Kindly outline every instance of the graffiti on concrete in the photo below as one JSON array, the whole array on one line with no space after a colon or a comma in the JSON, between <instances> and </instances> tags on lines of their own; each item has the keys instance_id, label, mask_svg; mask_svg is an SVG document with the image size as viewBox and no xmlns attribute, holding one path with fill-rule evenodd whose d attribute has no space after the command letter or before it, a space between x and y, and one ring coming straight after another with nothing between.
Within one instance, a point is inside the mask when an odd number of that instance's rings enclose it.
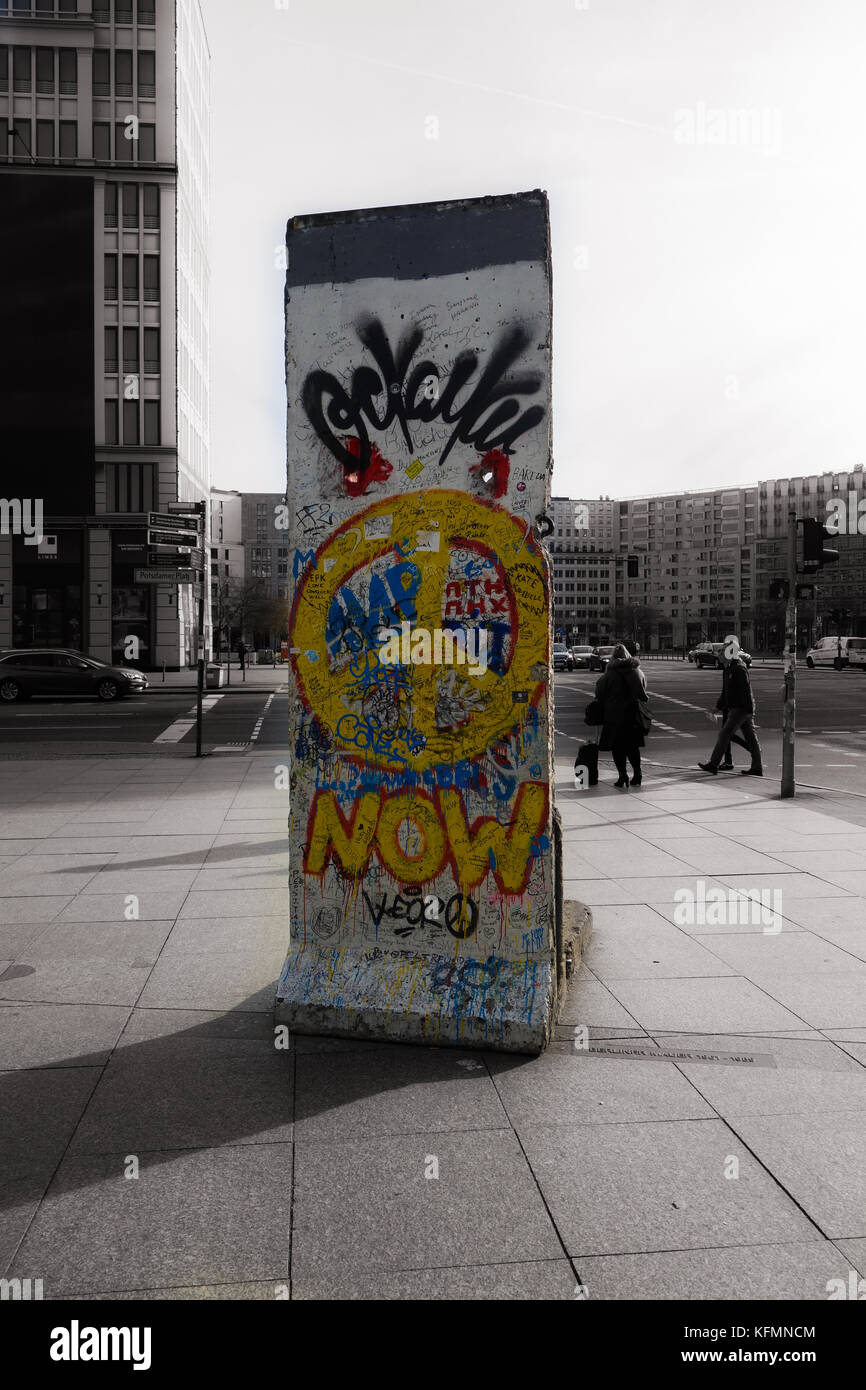
<instances>
[{"instance_id":1,"label":"graffiti on concrete","mask_svg":"<svg viewBox=\"0 0 866 1390\"><path fill-rule=\"evenodd\" d=\"M498 265L427 279L374 279L293 286L288 302L289 482L295 564L290 616L291 874L292 947L280 987L323 1006L412 1011L423 999L432 1036L446 1015L493 1029L507 1015L532 1022L548 980L553 924L549 675L550 570L537 523L549 507L549 286L545 264Z\"/></svg>"}]
</instances>

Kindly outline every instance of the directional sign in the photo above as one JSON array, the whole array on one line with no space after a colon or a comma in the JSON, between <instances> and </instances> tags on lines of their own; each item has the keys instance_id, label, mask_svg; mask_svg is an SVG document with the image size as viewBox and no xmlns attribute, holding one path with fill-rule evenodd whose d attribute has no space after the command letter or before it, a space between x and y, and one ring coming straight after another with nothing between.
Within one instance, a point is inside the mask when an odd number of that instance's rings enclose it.
<instances>
[{"instance_id":1,"label":"directional sign","mask_svg":"<svg viewBox=\"0 0 866 1390\"><path fill-rule=\"evenodd\" d=\"M149 546L160 545L193 548L197 546L200 536L195 532L177 532L158 530L147 530L147 542Z\"/></svg>"},{"instance_id":2,"label":"directional sign","mask_svg":"<svg viewBox=\"0 0 866 1390\"><path fill-rule=\"evenodd\" d=\"M171 502L167 504L167 513L178 515L182 515L200 518L201 514L196 511L196 504L193 503Z\"/></svg>"},{"instance_id":3,"label":"directional sign","mask_svg":"<svg viewBox=\"0 0 866 1390\"><path fill-rule=\"evenodd\" d=\"M178 549L170 551L164 547L158 547L148 554L148 563L155 568L169 566L183 568L201 569L204 565L204 552L199 549Z\"/></svg>"},{"instance_id":4,"label":"directional sign","mask_svg":"<svg viewBox=\"0 0 866 1390\"><path fill-rule=\"evenodd\" d=\"M196 572L191 569L157 568L143 569L138 567L134 571L134 580L135 584L148 583L190 584L195 581Z\"/></svg>"},{"instance_id":5,"label":"directional sign","mask_svg":"<svg viewBox=\"0 0 866 1390\"><path fill-rule=\"evenodd\" d=\"M167 513L150 512L148 519L148 527L170 530L188 531L194 530L197 534L199 518Z\"/></svg>"}]
</instances>

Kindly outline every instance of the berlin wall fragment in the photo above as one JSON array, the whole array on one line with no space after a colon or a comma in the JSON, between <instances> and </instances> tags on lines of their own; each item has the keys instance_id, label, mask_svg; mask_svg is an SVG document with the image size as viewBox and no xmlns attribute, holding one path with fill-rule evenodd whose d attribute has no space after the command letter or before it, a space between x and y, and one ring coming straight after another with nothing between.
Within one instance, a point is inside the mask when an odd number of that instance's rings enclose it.
<instances>
[{"instance_id":1,"label":"berlin wall fragment","mask_svg":"<svg viewBox=\"0 0 866 1390\"><path fill-rule=\"evenodd\" d=\"M293 218L287 232L286 335L289 543L293 580L290 620L290 947L277 991L277 1018L297 1031L539 1051L548 1040L556 1002L552 720L549 698L550 573L541 538L547 532L551 468L551 281L547 195L535 193Z\"/></svg>"}]
</instances>

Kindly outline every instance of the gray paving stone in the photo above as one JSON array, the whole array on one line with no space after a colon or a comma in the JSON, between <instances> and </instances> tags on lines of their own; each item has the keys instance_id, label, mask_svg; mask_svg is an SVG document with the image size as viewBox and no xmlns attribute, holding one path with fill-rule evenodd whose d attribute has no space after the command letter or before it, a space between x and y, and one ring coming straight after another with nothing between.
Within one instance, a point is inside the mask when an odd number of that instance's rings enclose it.
<instances>
[{"instance_id":1,"label":"gray paving stone","mask_svg":"<svg viewBox=\"0 0 866 1390\"><path fill-rule=\"evenodd\" d=\"M234 916L192 917L179 919L173 926L163 955L172 957L206 950L212 952L232 951L245 946L253 949L270 948L286 951L289 943L289 924L287 914L271 916L245 917Z\"/></svg>"},{"instance_id":2,"label":"gray paving stone","mask_svg":"<svg viewBox=\"0 0 866 1390\"><path fill-rule=\"evenodd\" d=\"M820 1028L866 1027L866 980L857 962L853 963L844 973L803 975L767 975L761 978L761 988L787 1008L796 1013L808 1024Z\"/></svg>"},{"instance_id":3,"label":"gray paving stone","mask_svg":"<svg viewBox=\"0 0 866 1390\"><path fill-rule=\"evenodd\" d=\"M36 1067L101 1066L107 1061L129 1014L129 1008L122 1006L9 1003L0 1003L0 1068L11 1069Z\"/></svg>"},{"instance_id":4,"label":"gray paving stone","mask_svg":"<svg viewBox=\"0 0 866 1390\"><path fill-rule=\"evenodd\" d=\"M632 1029L641 1027L636 1019L585 966L581 966L571 983L559 1017L559 1024L572 1026L578 1025Z\"/></svg>"},{"instance_id":5,"label":"gray paving stone","mask_svg":"<svg viewBox=\"0 0 866 1390\"><path fill-rule=\"evenodd\" d=\"M834 1242L837 1247L860 1275L866 1277L866 1238L858 1239L838 1239Z\"/></svg>"},{"instance_id":6,"label":"gray paving stone","mask_svg":"<svg viewBox=\"0 0 866 1390\"><path fill-rule=\"evenodd\" d=\"M61 1156L101 1075L100 1067L56 1068L0 1071L0 1096L2 1100L3 1123L0 1127L0 1171L5 1179L12 1177L22 1178L34 1168L51 1168Z\"/></svg>"},{"instance_id":7,"label":"gray paving stone","mask_svg":"<svg viewBox=\"0 0 866 1390\"><path fill-rule=\"evenodd\" d=\"M501 1130L508 1122L484 1061L458 1050L434 1052L419 1047L345 1053L306 1053L297 1055L296 1138L298 1146L356 1135L408 1134L422 1127L427 1131Z\"/></svg>"},{"instance_id":8,"label":"gray paving stone","mask_svg":"<svg viewBox=\"0 0 866 1390\"><path fill-rule=\"evenodd\" d=\"M601 1057L573 1048L569 1051L523 1061L499 1055L489 1065L508 1118L519 1134L539 1124L610 1123L662 1119L712 1118L714 1112L671 1062L647 1062L625 1058Z\"/></svg>"},{"instance_id":9,"label":"gray paving stone","mask_svg":"<svg viewBox=\"0 0 866 1390\"><path fill-rule=\"evenodd\" d=\"M110 922L120 924L127 924L128 894L123 891L82 895L69 902L54 920L61 922ZM189 892L185 888L165 891L149 890L133 894L137 899L138 921L165 921L171 923L177 916Z\"/></svg>"},{"instance_id":10,"label":"gray paving stone","mask_svg":"<svg viewBox=\"0 0 866 1390\"><path fill-rule=\"evenodd\" d=\"M8 924L47 923L53 921L57 916L72 900L72 894L62 893L55 896L44 895L14 896L4 896L0 893L0 923Z\"/></svg>"},{"instance_id":11,"label":"gray paving stone","mask_svg":"<svg viewBox=\"0 0 866 1390\"><path fill-rule=\"evenodd\" d=\"M511 1130L489 1130L459 1134L420 1131L412 1135L391 1135L299 1146L296 1161L292 1276L299 1281L340 1270L344 1277L363 1275L379 1277L379 1272L560 1259L563 1252L517 1140ZM424 1178L433 1158L438 1160L439 1178Z\"/></svg>"},{"instance_id":12,"label":"gray paving stone","mask_svg":"<svg viewBox=\"0 0 866 1390\"><path fill-rule=\"evenodd\" d=\"M742 1245L759 1238L766 1243L812 1240L818 1233L725 1124L717 1120L687 1120L678 1122L607 1125L540 1126L521 1135L530 1164L570 1256ZM731 1156L739 1160L739 1177L735 1180L724 1177Z\"/></svg>"},{"instance_id":13,"label":"gray paving stone","mask_svg":"<svg viewBox=\"0 0 866 1390\"><path fill-rule=\"evenodd\" d=\"M82 891L85 896L117 893L123 896L130 894L143 895L150 892L190 891L197 869L147 869L134 866L104 869L93 877Z\"/></svg>"},{"instance_id":14,"label":"gray paving stone","mask_svg":"<svg viewBox=\"0 0 866 1390\"><path fill-rule=\"evenodd\" d=\"M728 1123L828 1237L866 1237L866 1113L859 1111L821 1113L819 1125L809 1116L734 1117Z\"/></svg>"},{"instance_id":15,"label":"gray paving stone","mask_svg":"<svg viewBox=\"0 0 866 1390\"><path fill-rule=\"evenodd\" d=\"M248 1144L203 1151L139 1152L140 1174L138 1180L124 1179L124 1155L69 1155L65 1158L8 1272L22 1276L39 1269L53 1297L77 1291L275 1281L287 1274L291 1176L291 1144Z\"/></svg>"},{"instance_id":16,"label":"gray paving stone","mask_svg":"<svg viewBox=\"0 0 866 1390\"><path fill-rule=\"evenodd\" d=\"M142 1288L128 1291L110 1290L83 1293L78 1291L64 1293L61 1297L70 1299L74 1302L85 1301L271 1301L286 1299L289 1290L288 1279L284 1277L268 1283L256 1282L185 1287Z\"/></svg>"},{"instance_id":17,"label":"gray paving stone","mask_svg":"<svg viewBox=\"0 0 866 1390\"><path fill-rule=\"evenodd\" d=\"M562 1259L507 1264L481 1265L429 1270L409 1270L396 1273L377 1272L374 1284L361 1272L350 1275L316 1273L300 1276L292 1281L292 1300L365 1301L421 1300L426 1301L574 1300L577 1281L569 1261Z\"/></svg>"},{"instance_id":18,"label":"gray paving stone","mask_svg":"<svg viewBox=\"0 0 866 1390\"><path fill-rule=\"evenodd\" d=\"M71 1145L71 1152L137 1152L142 1149L202 1148L228 1144L287 1142L292 1138L292 1059L285 1053L276 1052L271 1042L257 1040L183 1035L144 1040L118 1048L103 1074Z\"/></svg>"},{"instance_id":19,"label":"gray paving stone","mask_svg":"<svg viewBox=\"0 0 866 1390\"><path fill-rule=\"evenodd\" d=\"M190 1037L199 1039L214 1038L259 1039L274 1045L275 1031L273 1020L260 1013L144 1008L137 1007L133 1010L118 1042L118 1048L136 1045L154 1038Z\"/></svg>"},{"instance_id":20,"label":"gray paving stone","mask_svg":"<svg viewBox=\"0 0 866 1390\"><path fill-rule=\"evenodd\" d=\"M112 961L102 957L88 957L83 959L70 955L62 958L42 959L20 958L11 970L0 978L0 999L29 1001L38 1003L124 1005L132 1005L137 1000L153 967L152 961L144 961L138 965Z\"/></svg>"},{"instance_id":21,"label":"gray paving stone","mask_svg":"<svg viewBox=\"0 0 866 1390\"><path fill-rule=\"evenodd\" d=\"M785 932L784 921L778 934L770 932L737 937L726 934L703 934L701 944L742 975L762 985L776 976L802 975L809 976L835 974L847 971L862 977L866 994L866 966L844 950L806 930Z\"/></svg>"},{"instance_id":22,"label":"gray paving stone","mask_svg":"<svg viewBox=\"0 0 866 1390\"><path fill-rule=\"evenodd\" d=\"M581 1257L578 1268L581 1283L586 1286L589 1300L827 1300L827 1281L847 1275L844 1258L830 1241L815 1239L789 1244L740 1246L735 1248L627 1254L604 1257Z\"/></svg>"},{"instance_id":23,"label":"gray paving stone","mask_svg":"<svg viewBox=\"0 0 866 1390\"><path fill-rule=\"evenodd\" d=\"M144 1007L217 1010L238 1009L272 1012L277 985L286 952L280 947L259 948L254 945L217 953L185 952L161 958L154 969L138 1002Z\"/></svg>"},{"instance_id":24,"label":"gray paving stone","mask_svg":"<svg viewBox=\"0 0 866 1390\"><path fill-rule=\"evenodd\" d=\"M639 1024L650 1030L709 1032L749 1032L798 1029L811 1022L783 1007L755 984L737 977L655 980L617 980L613 988L617 998Z\"/></svg>"},{"instance_id":25,"label":"gray paving stone","mask_svg":"<svg viewBox=\"0 0 866 1390\"><path fill-rule=\"evenodd\" d=\"M587 966L605 983L613 983L619 980L640 979L715 977L739 973L686 933L657 917L654 925L641 927L636 930L606 929L597 930L595 922L585 958Z\"/></svg>"},{"instance_id":26,"label":"gray paving stone","mask_svg":"<svg viewBox=\"0 0 866 1390\"><path fill-rule=\"evenodd\" d=\"M22 957L33 963L71 957L82 962L88 959L101 958L127 964L155 963L171 929L171 921L101 921L76 922L64 921L62 917L43 929L39 938L31 943Z\"/></svg>"},{"instance_id":27,"label":"gray paving stone","mask_svg":"<svg viewBox=\"0 0 866 1390\"><path fill-rule=\"evenodd\" d=\"M180 917L184 919L192 917L225 917L274 916L283 915L288 921L288 892L287 887L280 889L274 888L259 890L252 888L242 891L220 890L197 890L190 893L181 910Z\"/></svg>"}]
</instances>

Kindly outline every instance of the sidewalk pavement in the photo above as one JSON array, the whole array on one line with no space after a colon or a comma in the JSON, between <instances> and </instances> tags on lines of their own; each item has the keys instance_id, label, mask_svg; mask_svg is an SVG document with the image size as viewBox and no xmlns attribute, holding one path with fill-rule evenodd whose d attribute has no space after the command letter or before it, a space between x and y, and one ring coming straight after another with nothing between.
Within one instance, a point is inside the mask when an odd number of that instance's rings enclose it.
<instances>
[{"instance_id":1,"label":"sidewalk pavement","mask_svg":"<svg viewBox=\"0 0 866 1390\"><path fill-rule=\"evenodd\" d=\"M591 904L595 933L549 1050L542 1058L294 1036L287 1051L276 1046L271 1003L286 944L285 793L273 790L273 757L250 754L195 763L136 758L57 759L0 764L0 1084L3 1100L0 1274L43 1279L45 1297L251 1299L293 1298L570 1299L581 1285L589 1298L827 1299L827 1281L866 1274L866 799L807 796L780 803L769 784L648 772L642 789L617 792L606 767L598 789L576 792L569 762L559 766L567 894ZM782 931L770 934L728 910L731 924L676 923L678 887L697 895L697 881L736 892L781 890Z\"/></svg>"},{"instance_id":2,"label":"sidewalk pavement","mask_svg":"<svg viewBox=\"0 0 866 1390\"><path fill-rule=\"evenodd\" d=\"M224 683L219 689L224 692L232 692L263 688L270 689L287 687L288 667L284 664L247 667L246 677L234 661L230 671L230 683ZM168 693L197 689L197 669L186 669L172 672L167 670L164 682L161 671L147 671L148 691Z\"/></svg>"}]
</instances>

